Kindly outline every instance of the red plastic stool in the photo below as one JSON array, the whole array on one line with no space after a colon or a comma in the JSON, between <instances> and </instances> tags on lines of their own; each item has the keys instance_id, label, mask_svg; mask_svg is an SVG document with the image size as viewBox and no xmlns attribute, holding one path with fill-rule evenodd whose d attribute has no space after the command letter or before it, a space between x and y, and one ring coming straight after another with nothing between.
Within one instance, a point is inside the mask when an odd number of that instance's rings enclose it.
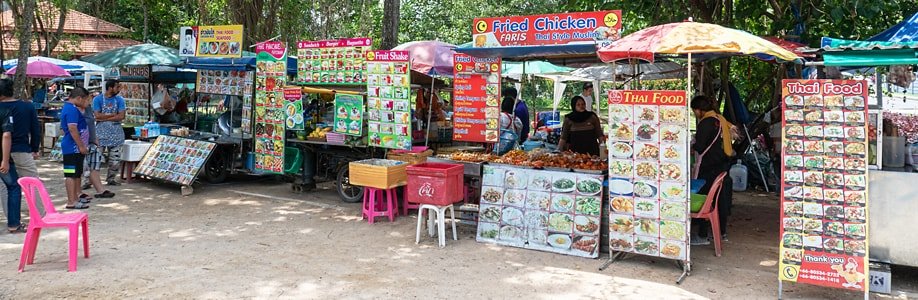
<instances>
[{"instance_id":1,"label":"red plastic stool","mask_svg":"<svg viewBox=\"0 0 918 300\"><path fill-rule=\"evenodd\" d=\"M394 221L398 211L396 192L395 188L385 189L380 189L369 187L364 187L362 211L362 217L368 219L369 224L373 224L375 217L385 216L389 217L390 222Z\"/></svg>"},{"instance_id":2,"label":"red plastic stool","mask_svg":"<svg viewBox=\"0 0 918 300\"><path fill-rule=\"evenodd\" d=\"M121 179L125 180L126 183L130 183L134 176L133 172L134 168L139 162L135 162L123 161L121 163Z\"/></svg>"}]
</instances>

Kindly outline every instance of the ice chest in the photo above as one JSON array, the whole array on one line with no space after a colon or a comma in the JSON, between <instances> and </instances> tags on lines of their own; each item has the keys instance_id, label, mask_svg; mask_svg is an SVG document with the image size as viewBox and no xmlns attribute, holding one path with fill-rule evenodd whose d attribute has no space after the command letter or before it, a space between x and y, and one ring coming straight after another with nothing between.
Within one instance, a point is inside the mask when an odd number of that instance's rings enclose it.
<instances>
[{"instance_id":1,"label":"ice chest","mask_svg":"<svg viewBox=\"0 0 918 300\"><path fill-rule=\"evenodd\" d=\"M422 163L407 167L408 182L405 193L406 198L409 203L414 203L438 205L450 205L464 199L463 186L463 174L464 166L460 164L436 163Z\"/></svg>"},{"instance_id":2,"label":"ice chest","mask_svg":"<svg viewBox=\"0 0 918 300\"><path fill-rule=\"evenodd\" d=\"M407 179L406 171L407 163L399 161L383 159L368 159L349 163L349 182L353 185L383 189L387 189L404 185Z\"/></svg>"},{"instance_id":3,"label":"ice chest","mask_svg":"<svg viewBox=\"0 0 918 300\"><path fill-rule=\"evenodd\" d=\"M122 146L122 161L135 162L140 161L151 146L152 144L147 142L128 140L126 140Z\"/></svg>"}]
</instances>

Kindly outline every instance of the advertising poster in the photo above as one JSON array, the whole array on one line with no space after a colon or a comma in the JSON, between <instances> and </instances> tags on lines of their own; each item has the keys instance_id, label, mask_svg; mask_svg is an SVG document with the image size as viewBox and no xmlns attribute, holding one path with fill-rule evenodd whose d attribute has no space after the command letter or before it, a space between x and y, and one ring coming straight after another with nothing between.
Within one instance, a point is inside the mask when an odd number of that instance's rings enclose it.
<instances>
[{"instance_id":1,"label":"advertising poster","mask_svg":"<svg viewBox=\"0 0 918 300\"><path fill-rule=\"evenodd\" d=\"M242 71L216 70L199 70L197 73L197 83L194 87L198 93L204 93L240 96L252 93L251 84L245 84L252 82L253 72Z\"/></svg>"},{"instance_id":2,"label":"advertising poster","mask_svg":"<svg viewBox=\"0 0 918 300\"><path fill-rule=\"evenodd\" d=\"M243 83L244 87L244 91L242 95L242 110L241 123L242 133L251 135L253 132L253 124L254 116L253 105L254 101L253 97L254 93L254 78L255 72L248 71Z\"/></svg>"},{"instance_id":3,"label":"advertising poster","mask_svg":"<svg viewBox=\"0 0 918 300\"><path fill-rule=\"evenodd\" d=\"M779 279L787 281L860 291L868 287L868 247L867 136L867 85L865 81L843 80L782 80L783 140L781 233L779 259Z\"/></svg>"},{"instance_id":4,"label":"advertising poster","mask_svg":"<svg viewBox=\"0 0 918 300\"><path fill-rule=\"evenodd\" d=\"M197 35L195 27L188 26L184 26L179 28L179 56L186 57L191 57L195 56L197 47Z\"/></svg>"},{"instance_id":5,"label":"advertising poster","mask_svg":"<svg viewBox=\"0 0 918 300\"><path fill-rule=\"evenodd\" d=\"M617 10L609 11L581 12L568 13L505 17L477 18L473 19L473 47L495 47L553 45L586 42L602 44L617 40L621 37L622 24L621 20L622 12Z\"/></svg>"},{"instance_id":6,"label":"advertising poster","mask_svg":"<svg viewBox=\"0 0 918 300\"><path fill-rule=\"evenodd\" d=\"M690 213L689 197L690 189L689 156L688 104L685 91L615 90L609 92L609 177L610 207L609 223L610 250L660 257L683 261L690 261L689 249Z\"/></svg>"},{"instance_id":7,"label":"advertising poster","mask_svg":"<svg viewBox=\"0 0 918 300\"><path fill-rule=\"evenodd\" d=\"M366 75L367 67L365 63L366 52L370 50L372 44L370 38L353 38L348 39L317 41L302 41L298 43L297 83L311 85L366 85Z\"/></svg>"},{"instance_id":8,"label":"advertising poster","mask_svg":"<svg viewBox=\"0 0 918 300\"><path fill-rule=\"evenodd\" d=\"M499 135L499 125L501 94L501 58L479 58L457 53L454 57L454 77L453 104L454 108L453 121L454 125L453 136L454 141L481 142L493 143L498 141Z\"/></svg>"},{"instance_id":9,"label":"advertising poster","mask_svg":"<svg viewBox=\"0 0 918 300\"><path fill-rule=\"evenodd\" d=\"M255 170L267 173L282 173L284 164L285 128L286 114L284 106L285 102L283 88L286 84L286 47L284 43L270 41L259 44L256 48L256 75L255 85L256 89L255 102Z\"/></svg>"},{"instance_id":10,"label":"advertising poster","mask_svg":"<svg viewBox=\"0 0 918 300\"><path fill-rule=\"evenodd\" d=\"M410 149L412 144L410 131L411 125L410 74L409 51L369 51L367 55L368 105L368 123L369 145L380 147L398 149Z\"/></svg>"},{"instance_id":11,"label":"advertising poster","mask_svg":"<svg viewBox=\"0 0 918 300\"><path fill-rule=\"evenodd\" d=\"M343 94L335 94L335 103L334 132L347 135L362 136L363 117L365 109L363 99L361 95Z\"/></svg>"},{"instance_id":12,"label":"advertising poster","mask_svg":"<svg viewBox=\"0 0 918 300\"><path fill-rule=\"evenodd\" d=\"M603 199L603 175L538 170L501 166L483 166L479 219L476 237L477 241L584 257L597 258L599 253L601 214Z\"/></svg>"},{"instance_id":13,"label":"advertising poster","mask_svg":"<svg viewBox=\"0 0 918 300\"><path fill-rule=\"evenodd\" d=\"M184 185L191 185L206 162L216 145L215 143L172 136L159 136L151 146L140 162L134 173Z\"/></svg>"},{"instance_id":14,"label":"advertising poster","mask_svg":"<svg viewBox=\"0 0 918 300\"><path fill-rule=\"evenodd\" d=\"M301 100L302 96L302 89L298 87L288 87L283 90L284 99L285 125L287 130L304 130L303 104Z\"/></svg>"},{"instance_id":15,"label":"advertising poster","mask_svg":"<svg viewBox=\"0 0 918 300\"><path fill-rule=\"evenodd\" d=\"M237 58L242 57L243 25L221 25L219 26L202 26L192 27L195 35L197 46L194 56L201 57L220 57ZM185 35L180 39L180 47L184 47ZM179 53L185 53L182 48Z\"/></svg>"},{"instance_id":16,"label":"advertising poster","mask_svg":"<svg viewBox=\"0 0 918 300\"><path fill-rule=\"evenodd\" d=\"M125 117L123 121L124 124L141 125L147 122L150 116L150 84L146 83L132 83L122 82L120 95L125 99Z\"/></svg>"}]
</instances>

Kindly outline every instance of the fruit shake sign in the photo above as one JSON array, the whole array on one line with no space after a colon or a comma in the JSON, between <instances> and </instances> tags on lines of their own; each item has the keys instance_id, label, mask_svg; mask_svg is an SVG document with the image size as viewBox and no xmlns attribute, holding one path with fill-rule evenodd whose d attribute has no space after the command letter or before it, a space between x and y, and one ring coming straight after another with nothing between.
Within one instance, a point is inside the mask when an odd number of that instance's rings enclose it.
<instances>
[{"instance_id":1,"label":"fruit shake sign","mask_svg":"<svg viewBox=\"0 0 918 300\"><path fill-rule=\"evenodd\" d=\"M586 42L607 43L621 38L621 10L613 10L611 11L581 12L570 13L489 18L477 18L473 20L473 47L530 46L568 44L580 42Z\"/></svg>"}]
</instances>

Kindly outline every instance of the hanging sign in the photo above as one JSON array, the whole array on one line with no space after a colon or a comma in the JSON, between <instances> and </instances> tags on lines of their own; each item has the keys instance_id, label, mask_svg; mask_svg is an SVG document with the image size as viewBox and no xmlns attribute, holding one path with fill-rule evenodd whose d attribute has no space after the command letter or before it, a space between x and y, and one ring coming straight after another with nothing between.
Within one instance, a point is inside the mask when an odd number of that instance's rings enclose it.
<instances>
[{"instance_id":1,"label":"hanging sign","mask_svg":"<svg viewBox=\"0 0 918 300\"><path fill-rule=\"evenodd\" d=\"M454 57L453 105L454 109L453 120L453 140L458 141L497 143L499 135L500 104L501 58L479 58L457 53Z\"/></svg>"},{"instance_id":2,"label":"hanging sign","mask_svg":"<svg viewBox=\"0 0 918 300\"><path fill-rule=\"evenodd\" d=\"M301 101L302 95L302 88L298 87L285 87L283 90L284 107L285 117L285 125L287 130L304 130L303 102Z\"/></svg>"},{"instance_id":3,"label":"hanging sign","mask_svg":"<svg viewBox=\"0 0 918 300\"><path fill-rule=\"evenodd\" d=\"M361 136L362 132L364 111L365 111L363 97L359 95L357 95L339 93L335 95L335 103L334 131L337 133L356 136Z\"/></svg>"},{"instance_id":4,"label":"hanging sign","mask_svg":"<svg viewBox=\"0 0 918 300\"><path fill-rule=\"evenodd\" d=\"M779 259L779 276L780 280L862 291L868 288L868 245L867 138L867 85L865 81L843 80L782 80L783 147L780 246Z\"/></svg>"},{"instance_id":5,"label":"hanging sign","mask_svg":"<svg viewBox=\"0 0 918 300\"><path fill-rule=\"evenodd\" d=\"M255 170L267 173L283 173L285 142L285 124L286 118L284 94L284 87L286 83L286 63L287 59L286 46L283 42L268 41L256 45L256 82L255 111L256 115L255 126Z\"/></svg>"},{"instance_id":6,"label":"hanging sign","mask_svg":"<svg viewBox=\"0 0 918 300\"><path fill-rule=\"evenodd\" d=\"M302 41L298 43L297 82L302 84L317 85L366 85L365 75L367 70L365 62L366 54L372 44L370 38L352 38L348 39L317 41Z\"/></svg>"},{"instance_id":7,"label":"hanging sign","mask_svg":"<svg viewBox=\"0 0 918 300\"><path fill-rule=\"evenodd\" d=\"M689 195L689 157L688 144L689 138L686 95L684 91L615 90L608 93L609 109L609 178L610 206L609 225L610 250L634 253L690 262L689 249L690 214Z\"/></svg>"},{"instance_id":8,"label":"hanging sign","mask_svg":"<svg viewBox=\"0 0 918 300\"><path fill-rule=\"evenodd\" d=\"M378 50L367 52L366 57L368 68L367 72L368 100L368 121L369 145L373 146L397 149L410 149L412 144L410 131L411 127L410 74L410 56L408 51L384 51Z\"/></svg>"},{"instance_id":9,"label":"hanging sign","mask_svg":"<svg viewBox=\"0 0 918 300\"><path fill-rule=\"evenodd\" d=\"M484 18L475 18L472 23L473 47L533 46L567 44L581 42L587 42L603 44L619 39L621 35L622 22L620 9L609 11L581 12L523 16Z\"/></svg>"},{"instance_id":10,"label":"hanging sign","mask_svg":"<svg viewBox=\"0 0 918 300\"><path fill-rule=\"evenodd\" d=\"M185 56L210 57L220 57L237 58L242 57L243 25L221 25L217 26L206 26L180 27L180 43L179 56Z\"/></svg>"}]
</instances>

